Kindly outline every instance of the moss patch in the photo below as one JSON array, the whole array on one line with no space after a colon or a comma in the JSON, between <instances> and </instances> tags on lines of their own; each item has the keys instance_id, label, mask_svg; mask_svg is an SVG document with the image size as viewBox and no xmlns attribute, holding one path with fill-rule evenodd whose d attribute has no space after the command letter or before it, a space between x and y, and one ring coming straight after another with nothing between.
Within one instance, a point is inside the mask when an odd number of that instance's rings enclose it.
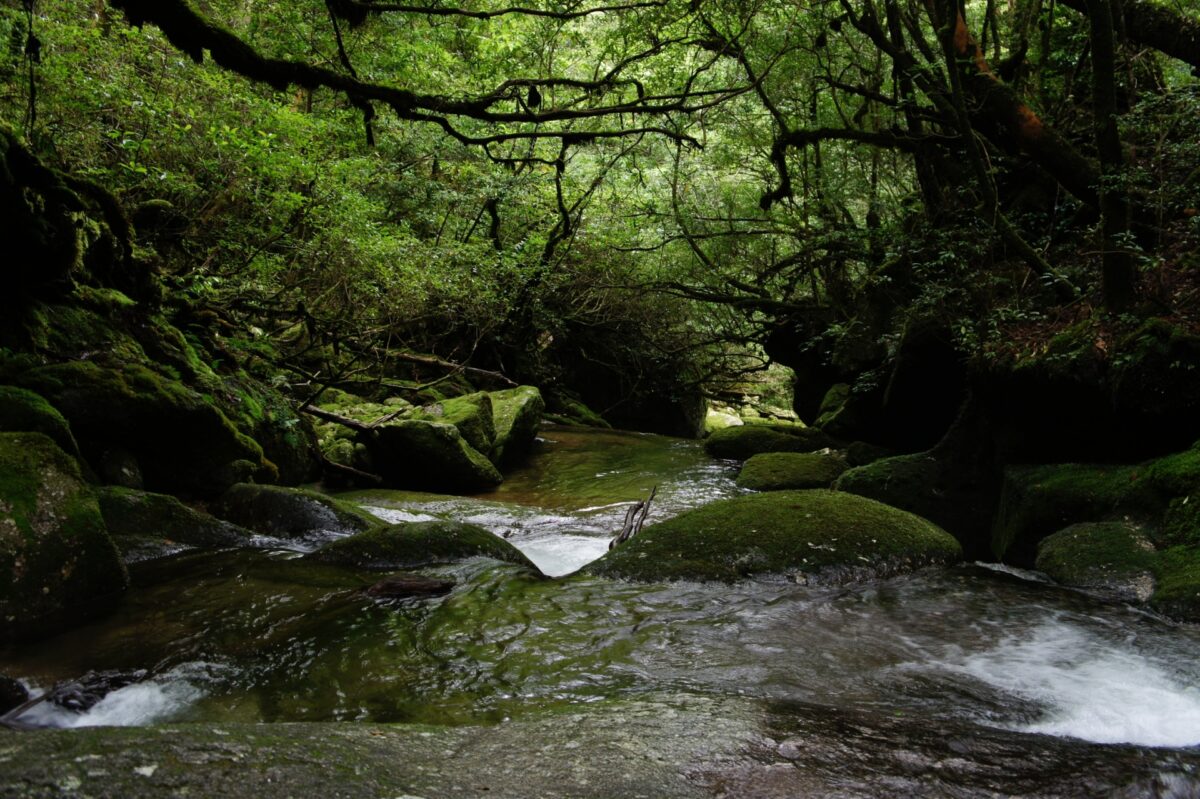
<instances>
[{"instance_id":1,"label":"moss patch","mask_svg":"<svg viewBox=\"0 0 1200 799\"><path fill-rule=\"evenodd\" d=\"M377 528L335 541L308 556L321 561L372 569L395 569L414 568L433 564L457 562L471 557L482 556L516 563L537 571L536 567L514 546L483 528L459 522L438 520L434 521L404 523Z\"/></svg>"},{"instance_id":2,"label":"moss patch","mask_svg":"<svg viewBox=\"0 0 1200 799\"><path fill-rule=\"evenodd\" d=\"M961 557L961 550L954 538L927 520L860 496L824 490L770 492L715 502L650 527L585 569L589 573L640 580L688 579L733 581L759 573L834 573L843 569L847 575L893 573L929 564L952 561Z\"/></svg>"},{"instance_id":3,"label":"moss patch","mask_svg":"<svg viewBox=\"0 0 1200 799\"><path fill-rule=\"evenodd\" d=\"M738 427L731 427L715 431L706 439L704 445L707 452L715 458L746 460L759 453L776 452L810 452L838 445L836 441L821 431L796 425L769 425L748 424Z\"/></svg>"},{"instance_id":4,"label":"moss patch","mask_svg":"<svg viewBox=\"0 0 1200 799\"><path fill-rule=\"evenodd\" d=\"M454 425L467 443L481 453L490 452L496 439L496 431L493 415L493 403L491 397L485 391L471 394L424 406L413 411L407 418L446 423Z\"/></svg>"},{"instance_id":5,"label":"moss patch","mask_svg":"<svg viewBox=\"0 0 1200 799\"><path fill-rule=\"evenodd\" d=\"M371 458L377 472L392 486L446 492L462 491L469 492L485 490L500 484L503 478L493 464L465 441L454 425L413 420L404 420L385 424L370 432L365 441L371 453Z\"/></svg>"},{"instance_id":6,"label":"moss patch","mask_svg":"<svg viewBox=\"0 0 1200 799\"><path fill-rule=\"evenodd\" d=\"M124 591L129 580L117 551L107 533L95 497L82 481L77 463L46 436L39 433L0 433L0 638L53 633L64 622L85 618L106 600Z\"/></svg>"},{"instance_id":7,"label":"moss patch","mask_svg":"<svg viewBox=\"0 0 1200 799\"><path fill-rule=\"evenodd\" d=\"M1173 617L1194 622L1200 620L1200 547L1190 546L1177 546L1161 552L1156 566L1157 588L1149 603L1154 609Z\"/></svg>"},{"instance_id":8,"label":"moss patch","mask_svg":"<svg viewBox=\"0 0 1200 799\"><path fill-rule=\"evenodd\" d=\"M770 491L790 489L826 488L846 470L846 464L840 457L831 454L778 452L754 455L745 462L737 479L738 486L757 491Z\"/></svg>"}]
</instances>

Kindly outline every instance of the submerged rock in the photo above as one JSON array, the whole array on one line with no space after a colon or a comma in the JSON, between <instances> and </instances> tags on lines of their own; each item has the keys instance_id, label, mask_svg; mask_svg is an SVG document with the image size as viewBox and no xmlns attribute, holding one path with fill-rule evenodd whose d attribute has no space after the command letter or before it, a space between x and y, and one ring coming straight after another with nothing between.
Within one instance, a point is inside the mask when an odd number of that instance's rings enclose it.
<instances>
[{"instance_id":1,"label":"submerged rock","mask_svg":"<svg viewBox=\"0 0 1200 799\"><path fill-rule=\"evenodd\" d=\"M371 569L413 568L442 563L452 563L479 556L515 563L540 573L528 558L511 544L481 527L460 522L435 520L431 521L401 523L377 528L331 542L308 556L320 561Z\"/></svg>"},{"instance_id":2,"label":"submerged rock","mask_svg":"<svg viewBox=\"0 0 1200 799\"><path fill-rule=\"evenodd\" d=\"M931 564L953 562L961 557L961 548L952 536L925 519L863 497L825 490L767 492L714 502L647 528L585 569L588 573L638 580L667 580L678 579L734 581L761 573L788 573L806 581L808 575L837 582L868 576L900 573Z\"/></svg>"},{"instance_id":3,"label":"submerged rock","mask_svg":"<svg viewBox=\"0 0 1200 799\"><path fill-rule=\"evenodd\" d=\"M745 460L759 453L778 452L809 452L837 446L837 441L820 430L793 425L765 425L753 424L716 430L705 440L704 447L711 456L724 459Z\"/></svg>"},{"instance_id":4,"label":"submerged rock","mask_svg":"<svg viewBox=\"0 0 1200 799\"><path fill-rule=\"evenodd\" d=\"M319 493L305 489L249 484L244 483L233 486L209 507L215 516L224 520L264 535L286 538L302 538L323 533L350 534L367 530L383 522L353 505Z\"/></svg>"},{"instance_id":5,"label":"submerged rock","mask_svg":"<svg viewBox=\"0 0 1200 799\"><path fill-rule=\"evenodd\" d=\"M745 462L736 482L739 487L757 491L771 491L791 489L828 488L847 468L845 461L833 453L817 453L776 452L754 455Z\"/></svg>"},{"instance_id":6,"label":"submerged rock","mask_svg":"<svg viewBox=\"0 0 1200 799\"><path fill-rule=\"evenodd\" d=\"M363 593L374 598L395 599L440 596L450 592L456 585L455 580L427 577L419 574L399 573L389 576L364 589Z\"/></svg>"},{"instance_id":7,"label":"submerged rock","mask_svg":"<svg viewBox=\"0 0 1200 799\"><path fill-rule=\"evenodd\" d=\"M1073 525L1044 539L1039 543L1036 567L1060 584L1089 591L1105 598L1130 602L1146 602L1155 590L1154 568L1157 559L1154 546L1140 527L1126 522L1084 523Z\"/></svg>"},{"instance_id":8,"label":"submerged rock","mask_svg":"<svg viewBox=\"0 0 1200 799\"><path fill-rule=\"evenodd\" d=\"M127 562L136 562L166 555L188 548L214 548L243 545L253 536L253 532L189 507L174 497L113 486L98 489L99 506L110 535Z\"/></svg>"},{"instance_id":9,"label":"submerged rock","mask_svg":"<svg viewBox=\"0 0 1200 799\"><path fill-rule=\"evenodd\" d=\"M125 590L129 580L118 552L107 533L95 497L83 481L77 463L45 435L38 433L0 433L0 639L50 634L61 623L85 617Z\"/></svg>"}]
</instances>

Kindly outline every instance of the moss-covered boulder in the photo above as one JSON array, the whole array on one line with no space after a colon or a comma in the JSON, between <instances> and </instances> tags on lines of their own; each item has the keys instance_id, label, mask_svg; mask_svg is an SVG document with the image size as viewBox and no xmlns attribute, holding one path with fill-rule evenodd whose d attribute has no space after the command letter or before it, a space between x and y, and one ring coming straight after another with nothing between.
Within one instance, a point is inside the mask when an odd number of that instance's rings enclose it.
<instances>
[{"instance_id":1,"label":"moss-covered boulder","mask_svg":"<svg viewBox=\"0 0 1200 799\"><path fill-rule=\"evenodd\" d=\"M113 486L97 490L100 509L109 534L127 562L137 562L191 548L215 548L244 545L254 536L251 531L191 508L172 496Z\"/></svg>"},{"instance_id":2,"label":"moss-covered boulder","mask_svg":"<svg viewBox=\"0 0 1200 799\"><path fill-rule=\"evenodd\" d=\"M714 502L648 528L586 568L587 573L638 580L670 580L675 579L732 581L762 573L787 573L799 577L836 581L898 573L931 564L951 562L961 557L961 547L951 535L920 517L859 496L825 490L767 492Z\"/></svg>"},{"instance_id":3,"label":"moss-covered boulder","mask_svg":"<svg viewBox=\"0 0 1200 799\"><path fill-rule=\"evenodd\" d=\"M1195 448L1136 465L1104 464L1059 464L1011 467L1006 471L999 509L992 532L994 554L1017 561L1032 560L1030 554L1039 540L1058 530L1078 522L1113 520L1128 516L1156 525L1167 515L1173 501L1200 494L1200 448ZM1186 517L1186 506L1176 504L1181 517Z\"/></svg>"},{"instance_id":4,"label":"moss-covered boulder","mask_svg":"<svg viewBox=\"0 0 1200 799\"><path fill-rule=\"evenodd\" d=\"M454 425L416 420L401 420L384 424L369 432L365 439L375 471L391 486L445 492L473 492L487 490L500 484L503 478L491 461L468 444Z\"/></svg>"},{"instance_id":5,"label":"moss-covered boulder","mask_svg":"<svg viewBox=\"0 0 1200 799\"><path fill-rule=\"evenodd\" d=\"M482 556L519 564L537 572L537 568L514 546L483 528L459 522L438 520L432 521L403 523L377 528L334 541L307 556L320 561L370 569L407 569L436 564L457 562L471 557Z\"/></svg>"},{"instance_id":6,"label":"moss-covered boulder","mask_svg":"<svg viewBox=\"0 0 1200 799\"><path fill-rule=\"evenodd\" d=\"M407 418L446 423L454 425L467 443L481 454L490 452L496 440L496 430L493 415L493 402L491 396L483 391L423 406L414 410Z\"/></svg>"},{"instance_id":7,"label":"moss-covered boulder","mask_svg":"<svg viewBox=\"0 0 1200 799\"><path fill-rule=\"evenodd\" d=\"M757 491L772 491L792 489L827 488L848 468L840 456L830 453L810 453L776 452L754 455L744 463L736 481L739 487Z\"/></svg>"},{"instance_id":8,"label":"moss-covered boulder","mask_svg":"<svg viewBox=\"0 0 1200 799\"><path fill-rule=\"evenodd\" d=\"M1157 556L1154 547L1142 528L1127 521L1075 524L1049 536L1039 543L1036 567L1060 584L1081 589L1115 600L1133 602L1146 602L1155 591L1154 573Z\"/></svg>"},{"instance_id":9,"label":"moss-covered boulder","mask_svg":"<svg viewBox=\"0 0 1200 799\"><path fill-rule=\"evenodd\" d=\"M0 432L41 432L50 438L66 453L78 457L79 453L78 447L65 418L41 396L33 392L13 386L0 386Z\"/></svg>"},{"instance_id":10,"label":"moss-covered boulder","mask_svg":"<svg viewBox=\"0 0 1200 799\"><path fill-rule=\"evenodd\" d=\"M0 639L47 634L58 626L85 617L125 590L129 581L119 553L107 533L95 497L82 479L77 462L41 433L0 433Z\"/></svg>"},{"instance_id":11,"label":"moss-covered boulder","mask_svg":"<svg viewBox=\"0 0 1200 799\"><path fill-rule=\"evenodd\" d=\"M746 460L756 454L772 452L809 452L838 446L838 442L820 430L794 425L768 425L748 424L714 431L705 441L704 445L707 452L715 458L739 460Z\"/></svg>"},{"instance_id":12,"label":"moss-covered boulder","mask_svg":"<svg viewBox=\"0 0 1200 799\"><path fill-rule=\"evenodd\" d=\"M1200 546L1175 546L1160 552L1155 565L1155 573L1157 580L1156 590L1149 604L1158 611L1174 618L1194 622L1200 622Z\"/></svg>"},{"instance_id":13,"label":"moss-covered boulder","mask_svg":"<svg viewBox=\"0 0 1200 799\"><path fill-rule=\"evenodd\" d=\"M489 455L494 464L504 466L515 464L528 455L536 438L545 408L545 404L539 390L532 386L521 386L513 389L490 392L494 411L495 425L495 441ZM597 416L596 421L591 423L598 426L608 426ZM590 412L582 403L577 403L583 411Z\"/></svg>"},{"instance_id":14,"label":"moss-covered boulder","mask_svg":"<svg viewBox=\"0 0 1200 799\"><path fill-rule=\"evenodd\" d=\"M219 518L261 534L283 538L303 538L325 534L351 534L367 530L383 522L354 505L307 489L242 483L232 486L217 500L210 504L210 511Z\"/></svg>"},{"instance_id":15,"label":"moss-covered boulder","mask_svg":"<svg viewBox=\"0 0 1200 799\"><path fill-rule=\"evenodd\" d=\"M77 361L34 369L21 376L17 383L47 398L66 417L86 459L93 465L100 463L109 449L124 449L136 457L147 488L170 493L213 495L265 468L261 447L236 429L227 417L211 402L179 381L171 380L143 366L132 363L108 369L90 361Z\"/></svg>"}]
</instances>

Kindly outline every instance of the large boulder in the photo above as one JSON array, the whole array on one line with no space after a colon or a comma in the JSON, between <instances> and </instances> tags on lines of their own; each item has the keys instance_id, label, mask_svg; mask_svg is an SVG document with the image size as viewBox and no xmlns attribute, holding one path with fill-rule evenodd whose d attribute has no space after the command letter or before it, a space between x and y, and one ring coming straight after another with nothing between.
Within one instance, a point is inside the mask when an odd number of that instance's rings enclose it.
<instances>
[{"instance_id":1,"label":"large boulder","mask_svg":"<svg viewBox=\"0 0 1200 799\"><path fill-rule=\"evenodd\" d=\"M400 420L383 424L368 433L365 439L375 471L391 486L446 492L472 492L488 490L500 484L503 478L491 461L468 444L454 425L417 420Z\"/></svg>"},{"instance_id":2,"label":"large boulder","mask_svg":"<svg viewBox=\"0 0 1200 799\"><path fill-rule=\"evenodd\" d=\"M118 552L107 533L95 497L83 481L77 463L49 438L41 433L0 433L0 639L48 634L60 625L89 615L125 590L129 579Z\"/></svg>"},{"instance_id":3,"label":"large boulder","mask_svg":"<svg viewBox=\"0 0 1200 799\"><path fill-rule=\"evenodd\" d=\"M755 494L714 502L647 528L585 569L589 573L636 580L712 580L733 581L761 573L786 573L798 579L840 581L898 573L931 564L954 561L961 557L961 549L954 537L920 517L862 497L823 489Z\"/></svg>"},{"instance_id":4,"label":"large boulder","mask_svg":"<svg viewBox=\"0 0 1200 799\"><path fill-rule=\"evenodd\" d=\"M45 434L69 455L78 456L79 450L66 419L42 397L34 392L13 386L0 386L0 432L36 432Z\"/></svg>"},{"instance_id":5,"label":"large boulder","mask_svg":"<svg viewBox=\"0 0 1200 799\"><path fill-rule=\"evenodd\" d=\"M412 411L408 418L446 423L454 425L464 440L477 451L485 454L490 452L496 441L496 429L493 414L493 401L491 396L483 391L466 395L423 406Z\"/></svg>"},{"instance_id":6,"label":"large boulder","mask_svg":"<svg viewBox=\"0 0 1200 799\"><path fill-rule=\"evenodd\" d=\"M254 536L251 531L189 507L175 497L113 486L97 490L100 509L109 534L127 562L137 562L192 548L217 548L244 545Z\"/></svg>"},{"instance_id":7,"label":"large boulder","mask_svg":"<svg viewBox=\"0 0 1200 799\"><path fill-rule=\"evenodd\" d=\"M76 361L33 369L19 377L19 384L47 398L67 419L85 457L94 467L105 461L109 451L124 450L135 456L147 488L163 492L209 496L217 494L233 484L265 469L261 447L239 431L217 407L195 391L140 365L128 364L108 369L90 361Z\"/></svg>"},{"instance_id":8,"label":"large boulder","mask_svg":"<svg viewBox=\"0 0 1200 799\"><path fill-rule=\"evenodd\" d=\"M370 569L406 569L436 564L457 562L471 557L482 556L519 564L537 572L537 568L514 546L483 528L459 522L437 520L433 521L403 523L381 527L331 542L308 556L319 561Z\"/></svg>"},{"instance_id":9,"label":"large boulder","mask_svg":"<svg viewBox=\"0 0 1200 799\"><path fill-rule=\"evenodd\" d=\"M351 504L317 492L304 489L242 483L232 486L217 500L210 505L211 512L219 518L261 534L283 538L305 538L322 535L346 535L364 531L383 523L379 519Z\"/></svg>"},{"instance_id":10,"label":"large boulder","mask_svg":"<svg viewBox=\"0 0 1200 799\"><path fill-rule=\"evenodd\" d=\"M711 456L724 459L745 460L757 454L771 452L809 452L837 446L838 442L822 431L797 425L760 425L756 424L731 427L715 431L705 440L704 447Z\"/></svg>"},{"instance_id":11,"label":"large boulder","mask_svg":"<svg viewBox=\"0 0 1200 799\"><path fill-rule=\"evenodd\" d=\"M838 455L821 452L804 453L790 452L776 452L756 454L745 462L736 480L738 487L758 491L772 491L792 489L827 488L847 469L845 461Z\"/></svg>"},{"instance_id":12,"label":"large boulder","mask_svg":"<svg viewBox=\"0 0 1200 799\"><path fill-rule=\"evenodd\" d=\"M504 466L516 463L528 455L535 441L546 406L539 390L533 386L521 386L517 388L490 393L495 421L495 440L489 457L496 465ZM598 425L607 426L598 416ZM579 404L586 412L586 407Z\"/></svg>"},{"instance_id":13,"label":"large boulder","mask_svg":"<svg viewBox=\"0 0 1200 799\"><path fill-rule=\"evenodd\" d=\"M1036 567L1060 584L1088 591L1109 599L1131 602L1145 602L1153 595L1155 587L1154 571L1156 560L1155 547L1140 527L1125 521L1075 524L1049 536L1039 543Z\"/></svg>"}]
</instances>

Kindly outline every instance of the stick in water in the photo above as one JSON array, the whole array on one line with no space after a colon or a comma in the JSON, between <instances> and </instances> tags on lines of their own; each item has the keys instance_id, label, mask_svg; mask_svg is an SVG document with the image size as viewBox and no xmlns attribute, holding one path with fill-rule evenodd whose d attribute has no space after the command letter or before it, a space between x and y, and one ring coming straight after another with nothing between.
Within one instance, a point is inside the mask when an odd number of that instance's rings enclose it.
<instances>
[{"instance_id":1,"label":"stick in water","mask_svg":"<svg viewBox=\"0 0 1200 799\"><path fill-rule=\"evenodd\" d=\"M651 503L657 493L657 486L655 486L646 500L637 502L627 510L622 529L612 540L609 546L610 550L629 539L641 531L649 511Z\"/></svg>"}]
</instances>

